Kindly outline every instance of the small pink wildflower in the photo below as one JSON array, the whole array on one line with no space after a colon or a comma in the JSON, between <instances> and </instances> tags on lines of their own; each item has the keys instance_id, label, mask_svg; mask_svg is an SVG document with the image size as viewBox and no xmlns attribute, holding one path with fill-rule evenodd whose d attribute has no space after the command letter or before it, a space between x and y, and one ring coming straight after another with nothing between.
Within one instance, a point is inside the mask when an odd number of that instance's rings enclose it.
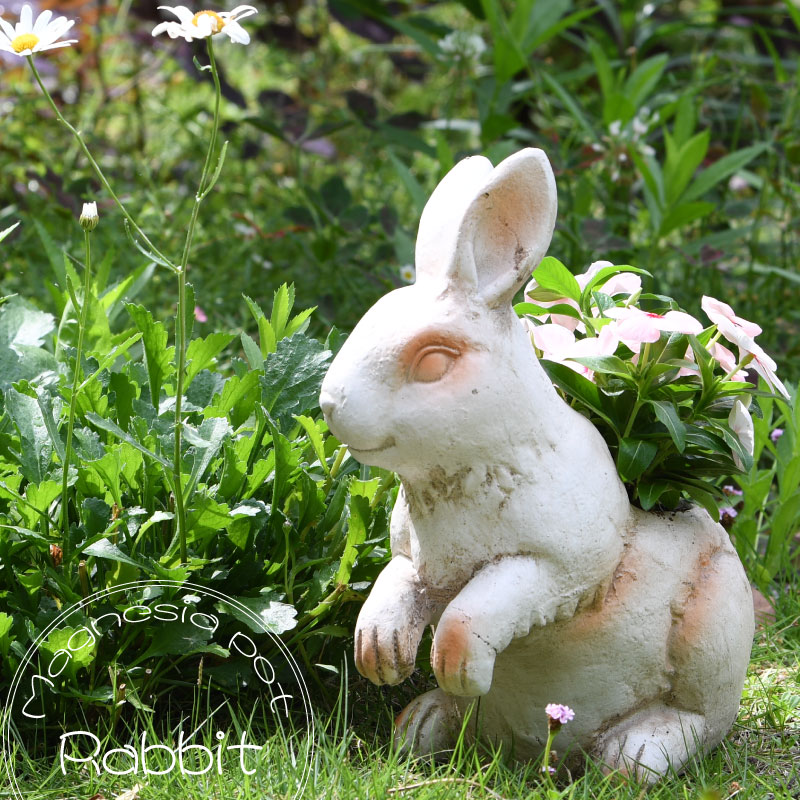
<instances>
[{"instance_id":1,"label":"small pink wildflower","mask_svg":"<svg viewBox=\"0 0 800 800\"><path fill-rule=\"evenodd\" d=\"M575 714L572 709L565 705L551 703L546 706L545 711L549 718L549 724L556 723L559 725L565 724L574 719Z\"/></svg>"},{"instance_id":2,"label":"small pink wildflower","mask_svg":"<svg viewBox=\"0 0 800 800\"><path fill-rule=\"evenodd\" d=\"M770 433L770 438L773 443L777 442L777 440L784 434L784 429L777 427Z\"/></svg>"},{"instance_id":3,"label":"small pink wildflower","mask_svg":"<svg viewBox=\"0 0 800 800\"><path fill-rule=\"evenodd\" d=\"M723 493L728 496L743 496L743 490L739 489L732 485L724 485L722 488Z\"/></svg>"},{"instance_id":4,"label":"small pink wildflower","mask_svg":"<svg viewBox=\"0 0 800 800\"><path fill-rule=\"evenodd\" d=\"M194 311L194 315L196 320L201 323L204 323L208 321L207 315L200 306L195 306Z\"/></svg>"},{"instance_id":5,"label":"small pink wildflower","mask_svg":"<svg viewBox=\"0 0 800 800\"><path fill-rule=\"evenodd\" d=\"M720 517L720 521L724 522L727 517L731 521L738 516L738 513L734 507L730 506L725 506L719 508Z\"/></svg>"}]
</instances>

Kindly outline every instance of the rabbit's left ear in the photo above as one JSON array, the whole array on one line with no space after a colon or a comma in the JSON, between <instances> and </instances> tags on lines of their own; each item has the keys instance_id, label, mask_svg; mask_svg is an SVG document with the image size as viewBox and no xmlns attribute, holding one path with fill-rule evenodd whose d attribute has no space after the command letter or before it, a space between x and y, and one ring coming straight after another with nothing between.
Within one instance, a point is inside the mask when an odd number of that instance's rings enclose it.
<instances>
[{"instance_id":1,"label":"rabbit's left ear","mask_svg":"<svg viewBox=\"0 0 800 800\"><path fill-rule=\"evenodd\" d=\"M530 276L531 270L543 259L551 240L557 209L557 195L553 171L545 154L541 149L527 148L505 159L487 177L487 181L468 207L461 221L457 238L457 254L452 265L451 281L468 285L490 308L510 302L514 294Z\"/></svg>"}]
</instances>

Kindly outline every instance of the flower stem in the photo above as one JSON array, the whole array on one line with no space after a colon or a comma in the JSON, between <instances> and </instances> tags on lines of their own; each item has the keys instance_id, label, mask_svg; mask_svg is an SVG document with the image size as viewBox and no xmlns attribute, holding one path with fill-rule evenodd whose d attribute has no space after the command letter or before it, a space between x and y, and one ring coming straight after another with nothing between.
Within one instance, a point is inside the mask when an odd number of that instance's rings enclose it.
<instances>
[{"instance_id":1,"label":"flower stem","mask_svg":"<svg viewBox=\"0 0 800 800\"><path fill-rule=\"evenodd\" d=\"M127 210L113 190L101 169L86 145L80 132L64 118L42 81L32 56L26 56L35 79L58 119L73 135L93 169L100 182L116 204L129 224L151 251L171 269L176 270L175 265L155 247Z\"/></svg>"},{"instance_id":2,"label":"flower stem","mask_svg":"<svg viewBox=\"0 0 800 800\"><path fill-rule=\"evenodd\" d=\"M82 371L81 364L84 336L87 323L91 289L91 231L84 230L85 252L85 270L83 295L79 318L78 340L69 409L67 433L63 466L62 485L61 522L63 534L62 548L63 552L63 563L68 565L69 545L68 481L72 449L72 441L76 406Z\"/></svg>"},{"instance_id":3,"label":"flower stem","mask_svg":"<svg viewBox=\"0 0 800 800\"><path fill-rule=\"evenodd\" d=\"M186 328L186 276L189 258L200 206L204 198L213 154L215 149L219 127L221 90L211 39L210 36L206 41L215 89L215 100L214 115L210 140L186 235L182 256L177 270L178 280L178 298L176 320L176 389L174 435L174 455L173 459L176 517L182 564L188 561L185 499L183 494L181 462L182 440L182 405L186 366L187 333Z\"/></svg>"}]
</instances>

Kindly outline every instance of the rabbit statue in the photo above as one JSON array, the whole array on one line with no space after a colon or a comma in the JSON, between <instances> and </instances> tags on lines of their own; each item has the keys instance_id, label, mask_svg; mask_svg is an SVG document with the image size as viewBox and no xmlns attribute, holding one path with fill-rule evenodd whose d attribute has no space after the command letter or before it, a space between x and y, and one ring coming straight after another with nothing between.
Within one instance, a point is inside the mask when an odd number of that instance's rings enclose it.
<instances>
[{"instance_id":1,"label":"rabbit statue","mask_svg":"<svg viewBox=\"0 0 800 800\"><path fill-rule=\"evenodd\" d=\"M555 738L557 751L593 754L605 767L651 782L719 743L736 718L754 631L751 589L727 533L702 509L650 514L631 505L604 440L591 423L561 399L537 359L528 336L510 302L549 247L556 216L556 185L548 159L540 149L523 149L494 167L484 156L463 159L442 179L423 211L416 243L416 283L388 293L366 313L336 356L322 384L320 403L329 427L359 461L398 472L402 483L391 519L391 561L380 574L361 611L354 637L357 670L376 684L398 684L412 673L423 629L434 624L431 664L439 687L414 699L396 719L396 736L402 748L429 753L451 748L469 711L467 735L506 745L517 759L539 755L547 738L547 703L569 704L576 716Z\"/></svg>"}]
</instances>

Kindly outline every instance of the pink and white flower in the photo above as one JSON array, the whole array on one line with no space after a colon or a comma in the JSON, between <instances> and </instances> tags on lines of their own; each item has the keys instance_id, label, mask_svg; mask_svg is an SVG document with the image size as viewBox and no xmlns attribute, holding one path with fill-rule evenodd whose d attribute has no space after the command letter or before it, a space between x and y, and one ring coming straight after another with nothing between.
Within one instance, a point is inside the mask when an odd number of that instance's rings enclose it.
<instances>
[{"instance_id":1,"label":"pink and white flower","mask_svg":"<svg viewBox=\"0 0 800 800\"><path fill-rule=\"evenodd\" d=\"M531 332L535 346L542 352L544 358L555 362L562 363L591 380L594 380L594 372L588 367L574 361L577 358L614 355L620 341L614 323L603 326L598 336L585 338L577 340L572 332L557 324L546 324L534 327Z\"/></svg>"},{"instance_id":2,"label":"pink and white flower","mask_svg":"<svg viewBox=\"0 0 800 800\"><path fill-rule=\"evenodd\" d=\"M776 375L777 366L775 361L756 343L751 336L747 335L742 327L726 320L716 324L724 337L739 347L739 363L743 361L746 355L750 355L752 359L748 365L762 377L773 392L778 392L789 400L790 396L785 386Z\"/></svg>"},{"instance_id":3,"label":"pink and white flower","mask_svg":"<svg viewBox=\"0 0 800 800\"><path fill-rule=\"evenodd\" d=\"M611 307L603 313L608 317L619 320L616 330L620 340L635 353L639 352L641 343L652 343L658 341L662 332L674 332L688 334L698 334L704 329L701 323L687 313L672 310L663 315L643 311L635 307L623 307Z\"/></svg>"},{"instance_id":4,"label":"pink and white flower","mask_svg":"<svg viewBox=\"0 0 800 800\"><path fill-rule=\"evenodd\" d=\"M759 335L762 331L761 327L756 324L737 316L731 307L725 303L709 296L702 296L701 307L712 322L717 325L719 330L728 338L723 329L732 326L744 332L747 336L752 337Z\"/></svg>"}]
</instances>

